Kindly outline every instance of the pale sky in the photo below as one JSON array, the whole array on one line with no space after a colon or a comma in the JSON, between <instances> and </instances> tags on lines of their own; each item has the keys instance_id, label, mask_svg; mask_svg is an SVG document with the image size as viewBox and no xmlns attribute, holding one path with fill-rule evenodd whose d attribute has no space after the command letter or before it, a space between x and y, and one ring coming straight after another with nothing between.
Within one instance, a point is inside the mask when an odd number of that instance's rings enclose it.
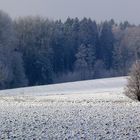
<instances>
[{"instance_id":1,"label":"pale sky","mask_svg":"<svg viewBox=\"0 0 140 140\"><path fill-rule=\"evenodd\" d=\"M37 15L53 19L60 19L65 20L68 16L71 17L77 17L81 18L85 17L89 17L96 21L101 22L99 21L109 20L112 18L116 20L118 22L122 21L127 20L132 23L139 24L140 24L140 0L0 0L0 9L8 13L11 17L15 18L21 16L27 16L31 15L35 16Z\"/></svg>"}]
</instances>

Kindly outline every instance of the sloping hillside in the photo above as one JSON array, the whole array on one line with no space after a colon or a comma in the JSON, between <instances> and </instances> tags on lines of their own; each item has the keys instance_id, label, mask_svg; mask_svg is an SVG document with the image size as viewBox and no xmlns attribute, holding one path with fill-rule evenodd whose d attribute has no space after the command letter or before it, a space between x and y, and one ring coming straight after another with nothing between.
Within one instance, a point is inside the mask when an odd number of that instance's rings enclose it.
<instances>
[{"instance_id":1,"label":"sloping hillside","mask_svg":"<svg viewBox=\"0 0 140 140\"><path fill-rule=\"evenodd\" d=\"M0 95L16 95L16 96L20 95L24 95L31 96L29 95L38 96L55 95L66 94L81 94L86 92L86 94L89 93L93 93L110 92L122 92L123 89L126 84L126 77L118 77L116 78L110 78L94 80L84 81L74 82L61 84L57 84L44 86L39 86L26 88L22 88L9 90L0 91Z\"/></svg>"}]
</instances>

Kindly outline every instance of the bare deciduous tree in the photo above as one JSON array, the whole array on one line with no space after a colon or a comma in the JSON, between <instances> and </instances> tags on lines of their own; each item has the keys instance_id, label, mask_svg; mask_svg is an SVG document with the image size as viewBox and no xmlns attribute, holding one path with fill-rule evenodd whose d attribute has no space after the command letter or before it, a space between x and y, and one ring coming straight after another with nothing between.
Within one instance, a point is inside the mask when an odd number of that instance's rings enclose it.
<instances>
[{"instance_id":1,"label":"bare deciduous tree","mask_svg":"<svg viewBox=\"0 0 140 140\"><path fill-rule=\"evenodd\" d=\"M140 102L140 61L136 61L134 65L132 67L130 74L128 78L128 81L127 86L125 90L125 95L126 95L130 98L135 100L139 100Z\"/></svg>"}]
</instances>

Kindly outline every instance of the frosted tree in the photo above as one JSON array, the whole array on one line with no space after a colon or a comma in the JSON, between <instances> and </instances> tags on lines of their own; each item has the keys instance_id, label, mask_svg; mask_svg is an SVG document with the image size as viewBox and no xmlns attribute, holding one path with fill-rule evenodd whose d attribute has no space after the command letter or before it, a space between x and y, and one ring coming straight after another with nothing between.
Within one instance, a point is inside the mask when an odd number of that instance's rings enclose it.
<instances>
[{"instance_id":1,"label":"frosted tree","mask_svg":"<svg viewBox=\"0 0 140 140\"><path fill-rule=\"evenodd\" d=\"M14 48L9 46L11 45L9 44L12 44L13 37L12 22L9 16L5 13L1 11L0 12L0 89L9 87L9 85L12 80L13 76L11 68L11 59L12 55L11 53Z\"/></svg>"},{"instance_id":2,"label":"frosted tree","mask_svg":"<svg viewBox=\"0 0 140 140\"><path fill-rule=\"evenodd\" d=\"M101 32L99 42L100 40L98 49L99 55L98 53L99 57L98 55L99 59L101 59L104 63L105 65L108 70L112 67L113 56L114 46L114 36L112 32L112 25L111 27L110 23L106 22L103 23L105 24L103 24Z\"/></svg>"},{"instance_id":3,"label":"frosted tree","mask_svg":"<svg viewBox=\"0 0 140 140\"><path fill-rule=\"evenodd\" d=\"M0 12L0 89L15 87L17 87L17 85L14 85L18 82L14 83L13 81L17 81L16 80L15 76L16 77L22 73L25 77L24 69L23 71L23 66L20 60L22 59L20 55L18 55L19 53L15 51L16 49L16 40L13 23L10 17L5 13L1 11ZM15 74L15 69L18 69L20 72L21 73L17 72ZM21 82L23 80L22 78L24 77L20 77L21 79L20 78ZM14 65L13 61L17 63ZM21 83L20 86L23 86ZM16 55L16 59L15 57Z\"/></svg>"},{"instance_id":4,"label":"frosted tree","mask_svg":"<svg viewBox=\"0 0 140 140\"><path fill-rule=\"evenodd\" d=\"M87 49L85 45L83 44L79 47L78 52L76 55L76 58L75 67L78 72L79 70L81 80L85 80L86 78L86 74L88 67L87 60L86 62L87 53Z\"/></svg>"},{"instance_id":5,"label":"frosted tree","mask_svg":"<svg viewBox=\"0 0 140 140\"><path fill-rule=\"evenodd\" d=\"M88 45L87 47L86 56L86 60L88 65L89 77L89 78L93 78L94 72L94 67L96 59L95 54L95 47L92 45Z\"/></svg>"},{"instance_id":6,"label":"frosted tree","mask_svg":"<svg viewBox=\"0 0 140 140\"><path fill-rule=\"evenodd\" d=\"M50 44L52 38L49 37L50 33L53 37L52 32L52 28L49 21L39 17L34 17L36 18L30 17L25 17L27 18L18 19L16 22L15 27L17 35L18 44L19 48L18 48L21 53L23 54L24 66L25 70L29 83L30 86L44 84L52 83L52 77L53 69L52 60L53 50ZM56 55L60 55L60 51L59 53ZM54 40L53 40L54 42L56 41ZM56 60L59 61L59 59ZM57 35L60 36L62 35Z\"/></svg>"},{"instance_id":7,"label":"frosted tree","mask_svg":"<svg viewBox=\"0 0 140 140\"><path fill-rule=\"evenodd\" d=\"M11 69L10 70L11 64L7 58L1 54L0 55L0 59L1 57L0 64L0 89L8 88L10 85L11 80L12 82L13 75Z\"/></svg>"},{"instance_id":8,"label":"frosted tree","mask_svg":"<svg viewBox=\"0 0 140 140\"><path fill-rule=\"evenodd\" d=\"M125 94L130 98L132 99L136 99L140 101L140 61L136 61L136 62L132 67L128 80L127 86L125 90Z\"/></svg>"},{"instance_id":9,"label":"frosted tree","mask_svg":"<svg viewBox=\"0 0 140 140\"><path fill-rule=\"evenodd\" d=\"M13 77L12 81L10 85L12 88L21 87L21 86L23 87L28 85L28 80L25 74L25 70L24 70L22 57L20 53L16 52L15 51L12 57L12 63L11 61L12 65L12 67L11 65Z\"/></svg>"}]
</instances>

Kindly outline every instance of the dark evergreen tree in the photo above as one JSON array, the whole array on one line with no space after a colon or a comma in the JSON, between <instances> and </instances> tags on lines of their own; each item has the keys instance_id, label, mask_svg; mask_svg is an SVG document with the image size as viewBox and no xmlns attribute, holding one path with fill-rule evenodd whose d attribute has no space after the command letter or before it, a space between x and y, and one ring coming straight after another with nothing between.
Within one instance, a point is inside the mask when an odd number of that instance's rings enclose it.
<instances>
[{"instance_id":1,"label":"dark evergreen tree","mask_svg":"<svg viewBox=\"0 0 140 140\"><path fill-rule=\"evenodd\" d=\"M127 27L131 27L132 26L128 21L124 21L123 24L121 21L120 26L121 30L125 30Z\"/></svg>"},{"instance_id":2,"label":"dark evergreen tree","mask_svg":"<svg viewBox=\"0 0 140 140\"><path fill-rule=\"evenodd\" d=\"M86 60L88 65L89 77L89 79L95 78L93 77L94 75L94 67L96 59L96 57L95 52L96 54L95 46L91 45L88 45L87 48L86 56Z\"/></svg>"},{"instance_id":3,"label":"dark evergreen tree","mask_svg":"<svg viewBox=\"0 0 140 140\"><path fill-rule=\"evenodd\" d=\"M109 26L111 25L107 23L109 22L105 22L102 27L101 35L100 36L99 44L100 46L96 49L100 49L98 50L99 54L99 59L101 59L105 65L107 69L110 69L112 66L113 55L114 47L114 37L112 31L112 26Z\"/></svg>"},{"instance_id":4,"label":"dark evergreen tree","mask_svg":"<svg viewBox=\"0 0 140 140\"><path fill-rule=\"evenodd\" d=\"M95 21L90 20L92 19L83 18L85 19L81 20L80 24L79 33L79 41L80 43L78 44L86 44L86 45L90 44L95 46L97 40L98 34L97 26Z\"/></svg>"},{"instance_id":5,"label":"dark evergreen tree","mask_svg":"<svg viewBox=\"0 0 140 140\"><path fill-rule=\"evenodd\" d=\"M50 46L51 46L54 52L52 53L54 54L53 57L53 69L56 74L59 73L64 72L65 70L64 54L65 53L64 49L65 51L64 40L64 27L61 21L56 21L53 27L52 37L50 42Z\"/></svg>"}]
</instances>

